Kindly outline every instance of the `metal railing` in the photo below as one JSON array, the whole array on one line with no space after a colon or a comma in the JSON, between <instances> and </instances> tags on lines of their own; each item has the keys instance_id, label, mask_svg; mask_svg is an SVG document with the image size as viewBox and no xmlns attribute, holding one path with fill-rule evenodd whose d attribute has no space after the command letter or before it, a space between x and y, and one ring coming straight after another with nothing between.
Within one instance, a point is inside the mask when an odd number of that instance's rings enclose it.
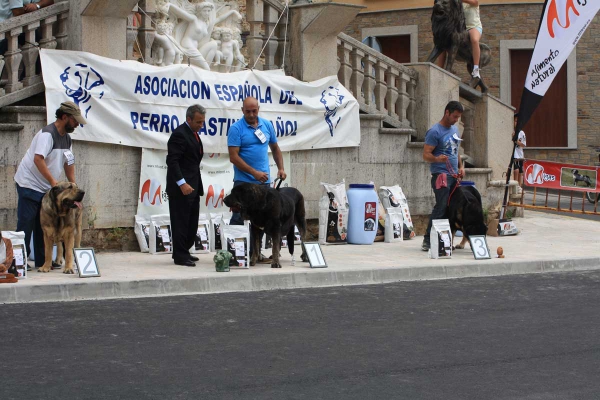
<instances>
[{"instance_id":1,"label":"metal railing","mask_svg":"<svg viewBox=\"0 0 600 400\"><path fill-rule=\"evenodd\" d=\"M69 1L62 1L37 11L4 21L0 26L0 40L5 39L7 50L0 57L0 70L4 69L0 83L0 108L44 91L44 86L42 80L41 70L38 65L39 55L39 48L54 49L66 49L68 34L67 24L69 9Z\"/></svg>"}]
</instances>

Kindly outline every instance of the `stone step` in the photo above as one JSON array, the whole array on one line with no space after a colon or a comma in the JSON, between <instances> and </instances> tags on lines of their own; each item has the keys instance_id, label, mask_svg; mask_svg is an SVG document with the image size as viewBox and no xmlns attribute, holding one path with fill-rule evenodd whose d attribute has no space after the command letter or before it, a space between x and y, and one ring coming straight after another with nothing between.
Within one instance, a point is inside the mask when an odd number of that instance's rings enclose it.
<instances>
[{"instance_id":1,"label":"stone step","mask_svg":"<svg viewBox=\"0 0 600 400\"><path fill-rule=\"evenodd\" d=\"M411 128L380 128L379 131L380 134L395 135L411 135L415 133L415 130Z\"/></svg>"},{"instance_id":2,"label":"stone step","mask_svg":"<svg viewBox=\"0 0 600 400\"><path fill-rule=\"evenodd\" d=\"M0 131L5 132L19 132L24 128L24 124L12 123L0 123Z\"/></svg>"}]
</instances>

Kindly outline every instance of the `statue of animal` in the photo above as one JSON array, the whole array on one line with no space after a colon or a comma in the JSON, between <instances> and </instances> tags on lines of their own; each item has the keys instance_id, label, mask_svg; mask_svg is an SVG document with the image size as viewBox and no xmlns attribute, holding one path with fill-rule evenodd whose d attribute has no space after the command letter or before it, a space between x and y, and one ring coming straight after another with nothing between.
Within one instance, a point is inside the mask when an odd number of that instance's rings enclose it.
<instances>
[{"instance_id":1,"label":"statue of animal","mask_svg":"<svg viewBox=\"0 0 600 400\"><path fill-rule=\"evenodd\" d=\"M445 70L454 73L453 66L455 60L463 61L467 63L467 69L471 75L473 68L473 64L472 49L468 32L466 28L463 6L461 0L435 0L431 17L434 47L427 60L433 63L443 52L447 52ZM489 46L480 42L480 48L481 52L479 65L481 69L491 62L491 50ZM472 78L469 85L474 88L479 86L484 94L488 89L481 78Z\"/></svg>"}]
</instances>

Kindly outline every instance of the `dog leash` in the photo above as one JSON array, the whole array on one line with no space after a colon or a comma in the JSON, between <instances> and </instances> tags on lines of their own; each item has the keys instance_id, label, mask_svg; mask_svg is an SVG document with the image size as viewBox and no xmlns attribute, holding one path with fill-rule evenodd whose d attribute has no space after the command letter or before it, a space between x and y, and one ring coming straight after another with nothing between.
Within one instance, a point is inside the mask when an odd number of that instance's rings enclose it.
<instances>
[{"instance_id":1,"label":"dog leash","mask_svg":"<svg viewBox=\"0 0 600 400\"><path fill-rule=\"evenodd\" d=\"M452 197L457 188L461 185L462 175L455 173L454 169L450 163L448 158L447 160L446 158L446 164L447 168L450 173L451 176L455 178L456 182L448 198L448 202L447 205L449 205Z\"/></svg>"},{"instance_id":2,"label":"dog leash","mask_svg":"<svg viewBox=\"0 0 600 400\"><path fill-rule=\"evenodd\" d=\"M276 178L274 182L274 183L277 182L277 184L275 188L277 190L279 190L280 187L282 182L283 182L283 179L279 178Z\"/></svg>"}]
</instances>

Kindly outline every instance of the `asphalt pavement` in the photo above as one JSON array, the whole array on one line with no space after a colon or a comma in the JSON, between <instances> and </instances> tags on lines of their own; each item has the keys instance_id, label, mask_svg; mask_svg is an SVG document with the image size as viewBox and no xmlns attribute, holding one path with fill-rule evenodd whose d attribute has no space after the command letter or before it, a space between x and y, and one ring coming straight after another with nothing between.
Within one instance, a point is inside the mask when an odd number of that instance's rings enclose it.
<instances>
[{"instance_id":1,"label":"asphalt pavement","mask_svg":"<svg viewBox=\"0 0 600 400\"><path fill-rule=\"evenodd\" d=\"M0 342L0 365L2 379L0 399L204 399L293 399L362 400L366 399L523 400L551 399L596 400L600 391L600 271L576 272L403 282L373 285L109 300L10 304L0 307L0 318L4 340Z\"/></svg>"},{"instance_id":2,"label":"asphalt pavement","mask_svg":"<svg viewBox=\"0 0 600 400\"><path fill-rule=\"evenodd\" d=\"M13 284L0 284L0 303L14 303L177 295L352 285L385 283L410 280L440 279L600 269L599 241L600 225L595 221L584 220L567 216L527 211L524 218L514 219L520 234L515 236L486 238L493 258L485 260L475 260L470 248L455 251L450 259L431 259L420 249L422 237L395 243L376 243L372 245L353 245L321 246L328 267L311 269L308 264L297 261L295 266L291 266L291 258L284 248L282 252L282 269L273 269L268 265L259 265L246 269L233 269L227 273L216 272L212 259L215 253L197 255L201 259L194 268L173 265L170 255L153 255L142 253L97 253L97 259L101 277L81 278L77 275L64 275L60 269L46 273L31 272L28 278ZM503 247L505 258L495 258L497 247ZM299 248L296 253L299 259Z\"/></svg>"}]
</instances>

